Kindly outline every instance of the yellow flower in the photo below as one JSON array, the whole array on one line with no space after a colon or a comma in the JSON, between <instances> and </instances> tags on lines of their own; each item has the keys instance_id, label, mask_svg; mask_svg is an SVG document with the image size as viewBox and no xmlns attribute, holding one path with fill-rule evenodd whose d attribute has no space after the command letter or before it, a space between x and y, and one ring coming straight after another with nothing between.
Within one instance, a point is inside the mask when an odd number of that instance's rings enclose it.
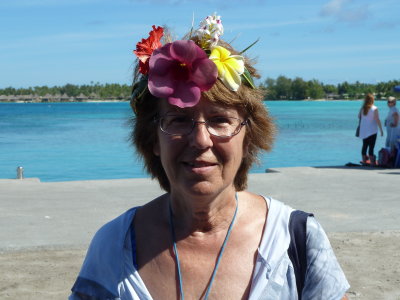
<instances>
[{"instance_id":1,"label":"yellow flower","mask_svg":"<svg viewBox=\"0 0 400 300\"><path fill-rule=\"evenodd\" d=\"M238 55L231 55L230 51L221 46L217 46L212 49L211 55L208 57L216 64L218 71L218 76L221 80L227 87L233 91L237 91L241 83L241 76L244 71L244 61L242 56Z\"/></svg>"}]
</instances>

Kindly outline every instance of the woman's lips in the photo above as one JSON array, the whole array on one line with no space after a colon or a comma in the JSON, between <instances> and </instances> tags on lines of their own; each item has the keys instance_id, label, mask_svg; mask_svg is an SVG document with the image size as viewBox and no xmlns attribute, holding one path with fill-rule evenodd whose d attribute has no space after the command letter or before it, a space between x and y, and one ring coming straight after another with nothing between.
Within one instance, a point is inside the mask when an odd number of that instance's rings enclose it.
<instances>
[{"instance_id":1,"label":"woman's lips","mask_svg":"<svg viewBox=\"0 0 400 300\"><path fill-rule=\"evenodd\" d=\"M192 172L197 173L205 173L212 170L216 165L217 167L217 163L204 161L186 161L182 163L184 164L185 168Z\"/></svg>"},{"instance_id":2,"label":"woman's lips","mask_svg":"<svg viewBox=\"0 0 400 300\"><path fill-rule=\"evenodd\" d=\"M190 162L183 162L186 164L192 167L206 167L216 165L215 163L203 161L194 161Z\"/></svg>"}]
</instances>

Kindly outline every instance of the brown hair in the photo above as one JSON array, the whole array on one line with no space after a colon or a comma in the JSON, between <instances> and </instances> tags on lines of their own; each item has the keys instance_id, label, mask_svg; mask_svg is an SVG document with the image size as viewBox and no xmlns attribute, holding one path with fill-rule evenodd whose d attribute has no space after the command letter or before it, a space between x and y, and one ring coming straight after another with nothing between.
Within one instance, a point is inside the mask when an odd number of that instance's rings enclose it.
<instances>
[{"instance_id":1,"label":"brown hair","mask_svg":"<svg viewBox=\"0 0 400 300\"><path fill-rule=\"evenodd\" d=\"M373 94L369 93L365 96L365 99L362 107L363 113L363 115L367 115L367 114L369 110L372 106L374 103L374 98Z\"/></svg>"},{"instance_id":2,"label":"brown hair","mask_svg":"<svg viewBox=\"0 0 400 300\"><path fill-rule=\"evenodd\" d=\"M234 180L234 185L237 191L244 190L247 186L247 175L252 165L258 161L258 154L262 151L267 151L271 150L274 138L275 131L275 127L272 119L263 103L264 93L259 89L254 89L242 81L242 83L237 92L230 91L219 79L211 89L202 93L202 98L214 103L228 107L232 107L243 113L249 121L246 127L246 133L244 142L247 147L247 151L244 157ZM153 96L147 89L141 90L140 87L146 78L135 76L132 94L137 95L140 89L142 94L131 101L131 105L137 115L132 121L131 141L136 148L141 159L143 160L145 168L150 175L158 180L161 187L168 192L170 191L170 184L161 162L160 157L153 153L154 146L157 142L157 137L158 123L154 121L158 115L158 105L159 101L166 101ZM245 57L245 65L250 74L254 77L259 77L250 60ZM236 52L227 43L219 43L236 55Z\"/></svg>"}]
</instances>

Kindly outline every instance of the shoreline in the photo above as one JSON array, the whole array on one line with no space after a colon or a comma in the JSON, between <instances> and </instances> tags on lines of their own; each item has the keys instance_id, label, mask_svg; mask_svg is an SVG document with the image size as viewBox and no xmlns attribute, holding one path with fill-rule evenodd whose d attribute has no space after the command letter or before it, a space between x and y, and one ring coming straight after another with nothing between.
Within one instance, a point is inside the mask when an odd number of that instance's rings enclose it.
<instances>
[{"instance_id":1,"label":"shoreline","mask_svg":"<svg viewBox=\"0 0 400 300\"><path fill-rule=\"evenodd\" d=\"M30 103L34 104L39 103L37 104L50 103L109 103L130 102L130 99L122 100L115 100L109 99L101 100L101 99L70 101L29 101L23 100L9 101L5 101L0 99L0 104L2 103L13 104L21 104ZM273 100L269 99L267 100L262 100L265 102L281 102L285 101L290 102L324 102L328 101L337 102L344 102L363 101L363 99L295 99L275 99ZM387 100L385 99L377 99L375 101L381 101L383 102Z\"/></svg>"},{"instance_id":2,"label":"shoreline","mask_svg":"<svg viewBox=\"0 0 400 300\"><path fill-rule=\"evenodd\" d=\"M21 100L15 101L1 101L0 99L0 103L6 103L10 104L17 103L22 104L29 103L36 104L40 104L47 103L45 104L54 103L106 103L125 102L130 102L130 100L92 100L72 101L25 101Z\"/></svg>"},{"instance_id":3,"label":"shoreline","mask_svg":"<svg viewBox=\"0 0 400 300\"><path fill-rule=\"evenodd\" d=\"M3 182L8 181L11 183L17 181L31 181L43 183L58 183L81 182L90 182L109 181L130 180L143 179L147 180L151 180L150 175L140 177L135 177L113 178L107 178L85 179L59 180L42 180L38 177L25 177L20 179L18 178L0 178L0 183ZM278 167L274 167L268 168L263 172L248 172L249 176L260 174L266 174L279 172L280 169L285 170L285 169L306 168L325 168L348 169L371 170L389 171L392 170L400 170L395 168L389 168L365 166L358 164L360 165L349 166L343 165L321 166L296 166Z\"/></svg>"}]
</instances>

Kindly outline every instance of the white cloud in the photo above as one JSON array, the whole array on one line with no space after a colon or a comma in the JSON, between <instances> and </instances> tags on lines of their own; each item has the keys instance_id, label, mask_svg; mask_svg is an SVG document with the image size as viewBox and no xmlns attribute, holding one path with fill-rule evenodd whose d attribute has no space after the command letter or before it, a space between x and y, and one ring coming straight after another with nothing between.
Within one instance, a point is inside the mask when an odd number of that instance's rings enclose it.
<instances>
[{"instance_id":1,"label":"white cloud","mask_svg":"<svg viewBox=\"0 0 400 300\"><path fill-rule=\"evenodd\" d=\"M362 21L366 19L371 15L369 10L369 6L366 4L358 4L353 0L331 0L323 6L320 11L320 15L324 17L331 17L339 21L350 23L358 22Z\"/></svg>"},{"instance_id":2,"label":"white cloud","mask_svg":"<svg viewBox=\"0 0 400 300\"><path fill-rule=\"evenodd\" d=\"M355 9L347 9L342 11L338 16L339 20L347 22L356 22L364 20L368 18L370 14L369 13L368 6L366 5L362 5Z\"/></svg>"},{"instance_id":3,"label":"white cloud","mask_svg":"<svg viewBox=\"0 0 400 300\"><path fill-rule=\"evenodd\" d=\"M351 0L332 0L330 1L322 7L320 14L323 16L333 16L339 14L343 9L344 5L350 1Z\"/></svg>"}]
</instances>

